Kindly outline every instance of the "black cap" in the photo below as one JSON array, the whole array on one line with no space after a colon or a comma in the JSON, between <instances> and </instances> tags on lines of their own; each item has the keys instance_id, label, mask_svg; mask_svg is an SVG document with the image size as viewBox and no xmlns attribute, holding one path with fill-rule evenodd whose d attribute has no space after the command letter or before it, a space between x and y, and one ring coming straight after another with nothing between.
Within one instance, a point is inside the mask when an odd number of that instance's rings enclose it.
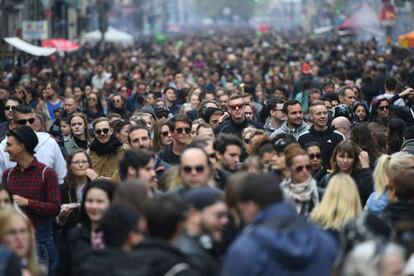
<instances>
[{"instance_id":1,"label":"black cap","mask_svg":"<svg viewBox=\"0 0 414 276\"><path fill-rule=\"evenodd\" d=\"M155 114L157 118L161 117L163 115L168 116L170 112L169 112L168 108L161 106L156 106L154 109Z\"/></svg>"},{"instance_id":2,"label":"black cap","mask_svg":"<svg viewBox=\"0 0 414 276\"><path fill-rule=\"evenodd\" d=\"M13 130L9 130L9 135L16 137L20 142L24 144L28 152L33 154L35 153L34 149L35 149L39 141L37 136L33 129L27 126L23 126Z\"/></svg>"},{"instance_id":3,"label":"black cap","mask_svg":"<svg viewBox=\"0 0 414 276\"><path fill-rule=\"evenodd\" d=\"M223 112L221 109L213 107L207 107L204 112L202 116L202 117L207 124L209 122L212 115L216 112L220 111L222 114Z\"/></svg>"},{"instance_id":4,"label":"black cap","mask_svg":"<svg viewBox=\"0 0 414 276\"><path fill-rule=\"evenodd\" d=\"M196 188L192 189L186 193L184 194L183 198L182 198L187 207L192 207L198 210L201 210L218 202L222 202L223 200L223 195L221 191L219 189L211 187L199 187L201 188Z\"/></svg>"}]
</instances>

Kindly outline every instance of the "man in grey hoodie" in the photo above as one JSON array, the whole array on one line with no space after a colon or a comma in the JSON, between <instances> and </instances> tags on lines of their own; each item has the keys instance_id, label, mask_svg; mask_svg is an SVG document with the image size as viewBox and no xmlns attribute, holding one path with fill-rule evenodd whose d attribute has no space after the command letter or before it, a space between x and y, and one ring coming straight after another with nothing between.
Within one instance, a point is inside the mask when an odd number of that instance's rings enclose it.
<instances>
[{"instance_id":1,"label":"man in grey hoodie","mask_svg":"<svg viewBox=\"0 0 414 276\"><path fill-rule=\"evenodd\" d=\"M303 112L302 107L299 101L295 100L288 100L283 106L282 112L286 115L287 120L283 124L283 125L272 133L271 136L272 139L281 133L285 133L292 134L297 140L300 135L307 132L310 126L306 124L303 120Z\"/></svg>"}]
</instances>

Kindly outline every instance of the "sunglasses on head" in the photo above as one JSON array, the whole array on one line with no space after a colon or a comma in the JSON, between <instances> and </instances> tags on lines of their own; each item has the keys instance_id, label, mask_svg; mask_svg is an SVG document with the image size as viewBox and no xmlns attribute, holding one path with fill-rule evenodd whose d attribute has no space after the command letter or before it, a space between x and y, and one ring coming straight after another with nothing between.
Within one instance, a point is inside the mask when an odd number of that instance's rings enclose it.
<instances>
[{"instance_id":1,"label":"sunglasses on head","mask_svg":"<svg viewBox=\"0 0 414 276\"><path fill-rule=\"evenodd\" d=\"M14 110L15 106L5 106L5 110L7 111L11 111Z\"/></svg>"},{"instance_id":2,"label":"sunglasses on head","mask_svg":"<svg viewBox=\"0 0 414 276\"><path fill-rule=\"evenodd\" d=\"M35 119L36 118L31 118L27 119L24 119L16 120L16 124L17 123L21 125L26 125L27 123L32 124L34 123Z\"/></svg>"},{"instance_id":3,"label":"sunglasses on head","mask_svg":"<svg viewBox=\"0 0 414 276\"><path fill-rule=\"evenodd\" d=\"M190 134L191 132L191 128L177 128L176 131L178 134L183 134L184 131L186 134Z\"/></svg>"},{"instance_id":4,"label":"sunglasses on head","mask_svg":"<svg viewBox=\"0 0 414 276\"><path fill-rule=\"evenodd\" d=\"M316 159L314 158L319 159L321 158L321 154L319 153L315 153L317 154L309 154L309 157L312 159Z\"/></svg>"},{"instance_id":5,"label":"sunglasses on head","mask_svg":"<svg viewBox=\"0 0 414 276\"><path fill-rule=\"evenodd\" d=\"M240 109L242 109L244 106L244 104L237 104L233 105L229 105L229 108L233 110Z\"/></svg>"},{"instance_id":6,"label":"sunglasses on head","mask_svg":"<svg viewBox=\"0 0 414 276\"><path fill-rule=\"evenodd\" d=\"M379 106L378 109L382 111L387 110L389 110L390 107L388 105L386 106Z\"/></svg>"},{"instance_id":7,"label":"sunglasses on head","mask_svg":"<svg viewBox=\"0 0 414 276\"><path fill-rule=\"evenodd\" d=\"M311 169L311 165L308 165L304 166L299 166L294 169L296 173L299 173L302 172L305 168L308 173Z\"/></svg>"},{"instance_id":8,"label":"sunglasses on head","mask_svg":"<svg viewBox=\"0 0 414 276\"><path fill-rule=\"evenodd\" d=\"M196 173L202 173L204 171L205 167L202 165L198 165L193 167L191 166L183 166L182 168L184 173L189 174L190 174L194 169Z\"/></svg>"},{"instance_id":9,"label":"sunglasses on head","mask_svg":"<svg viewBox=\"0 0 414 276\"><path fill-rule=\"evenodd\" d=\"M97 101L97 99L95 98L87 98L88 101Z\"/></svg>"},{"instance_id":10,"label":"sunglasses on head","mask_svg":"<svg viewBox=\"0 0 414 276\"><path fill-rule=\"evenodd\" d=\"M169 133L169 131L165 131L160 134L164 137L168 137Z\"/></svg>"},{"instance_id":11,"label":"sunglasses on head","mask_svg":"<svg viewBox=\"0 0 414 276\"><path fill-rule=\"evenodd\" d=\"M95 129L95 133L98 135L102 135L102 133L106 135L107 134L109 133L110 129L108 128L104 128L102 129Z\"/></svg>"}]
</instances>

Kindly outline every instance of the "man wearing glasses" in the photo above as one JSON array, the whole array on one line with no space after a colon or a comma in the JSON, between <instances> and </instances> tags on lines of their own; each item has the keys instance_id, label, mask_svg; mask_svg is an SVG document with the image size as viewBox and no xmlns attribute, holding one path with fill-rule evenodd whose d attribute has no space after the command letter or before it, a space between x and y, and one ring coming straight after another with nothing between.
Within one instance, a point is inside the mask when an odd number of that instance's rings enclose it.
<instances>
[{"instance_id":1,"label":"man wearing glasses","mask_svg":"<svg viewBox=\"0 0 414 276\"><path fill-rule=\"evenodd\" d=\"M15 96L10 96L5 102L4 111L4 115L6 119L6 121L2 122L0 125L0 140L2 140L5 138L7 130L11 130L10 125L10 123L13 118L13 111L16 106L23 103L22 100Z\"/></svg>"},{"instance_id":2,"label":"man wearing glasses","mask_svg":"<svg viewBox=\"0 0 414 276\"><path fill-rule=\"evenodd\" d=\"M35 149L36 155L36 159L40 162L55 170L57 174L59 183L62 184L67 171L66 167L66 163L58 144L47 132L35 132L39 142ZM26 104L22 104L15 107L13 111L13 117L10 123L10 130L14 130L23 126L28 126L34 129L35 116L32 107ZM9 156L7 152L5 152L6 140L4 138L0 144L0 173L3 173L6 169L14 167L16 163L9 160Z\"/></svg>"},{"instance_id":3,"label":"man wearing glasses","mask_svg":"<svg viewBox=\"0 0 414 276\"><path fill-rule=\"evenodd\" d=\"M172 165L178 165L180 162L180 157L185 148L191 141L191 132L192 122L189 116L185 114L178 114L171 119L172 125L171 123L171 128L173 139L172 144L167 146L159 152L159 157L165 162Z\"/></svg>"},{"instance_id":4,"label":"man wearing glasses","mask_svg":"<svg viewBox=\"0 0 414 276\"><path fill-rule=\"evenodd\" d=\"M266 104L269 114L269 115L264 125L265 130L270 132L271 133L272 133L277 129L281 127L282 125L286 120L286 115L282 112L284 103L286 102L286 98L281 98L277 97L279 98L274 98L268 101Z\"/></svg>"},{"instance_id":5,"label":"man wearing glasses","mask_svg":"<svg viewBox=\"0 0 414 276\"><path fill-rule=\"evenodd\" d=\"M245 103L241 95L238 94L231 96L229 103L228 108L230 114L230 118L218 126L215 131L216 135L223 133L234 134L240 138L241 138L241 134L243 130L247 127L252 126L258 129L262 129L262 126L258 123L252 120L246 118L244 113L245 111Z\"/></svg>"},{"instance_id":6,"label":"man wearing glasses","mask_svg":"<svg viewBox=\"0 0 414 276\"><path fill-rule=\"evenodd\" d=\"M89 154L92 161L93 167L98 175L99 176L108 177L112 177L118 167L118 162L122 159L125 152L128 148L128 145L124 144L113 134L113 130L111 126L108 118L104 117L96 118L92 123L94 131L95 137L91 144Z\"/></svg>"}]
</instances>

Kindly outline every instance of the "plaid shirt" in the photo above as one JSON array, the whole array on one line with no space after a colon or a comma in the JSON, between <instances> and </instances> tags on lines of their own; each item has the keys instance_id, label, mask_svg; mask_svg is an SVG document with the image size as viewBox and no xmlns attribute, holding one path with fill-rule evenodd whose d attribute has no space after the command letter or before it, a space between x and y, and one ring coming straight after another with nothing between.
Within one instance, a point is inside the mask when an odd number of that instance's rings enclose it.
<instances>
[{"instance_id":1,"label":"plaid shirt","mask_svg":"<svg viewBox=\"0 0 414 276\"><path fill-rule=\"evenodd\" d=\"M23 170L17 165L14 167L5 171L2 177L2 181L10 190L13 195L15 194L28 199L28 206L21 208L31 220L35 227L40 223L58 215L60 211L61 198L58 186L58 182L56 173L53 169L47 168L44 172L45 165L39 162L35 158L29 166ZM42 175L44 175L44 183L42 183Z\"/></svg>"}]
</instances>

